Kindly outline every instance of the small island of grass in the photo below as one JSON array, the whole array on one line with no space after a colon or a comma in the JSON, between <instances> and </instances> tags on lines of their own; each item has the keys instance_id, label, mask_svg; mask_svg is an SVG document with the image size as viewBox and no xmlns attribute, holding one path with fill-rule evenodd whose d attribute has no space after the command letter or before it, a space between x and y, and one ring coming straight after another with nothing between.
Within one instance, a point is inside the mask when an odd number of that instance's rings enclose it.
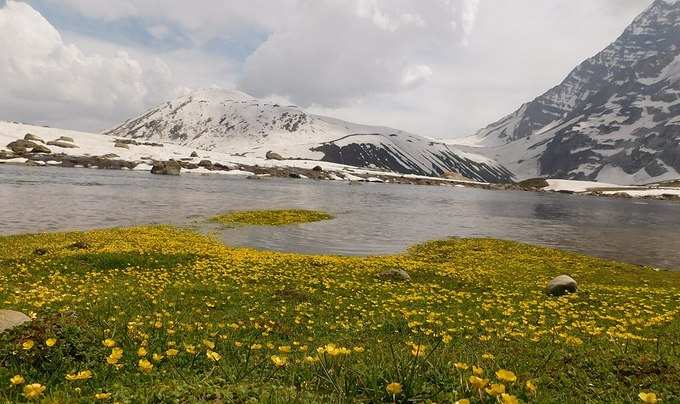
<instances>
[{"instance_id":1,"label":"small island of grass","mask_svg":"<svg viewBox=\"0 0 680 404\"><path fill-rule=\"evenodd\" d=\"M299 209L290 209L286 210L267 210L245 211L239 211L229 212L212 218L211 220L226 225L232 225L275 226L282 226L315 222L332 219L334 217L325 212Z\"/></svg>"},{"instance_id":2,"label":"small island of grass","mask_svg":"<svg viewBox=\"0 0 680 404\"><path fill-rule=\"evenodd\" d=\"M162 226L0 237L0 308L29 314L33 320L0 334L0 402L42 401L47 402L210 402L314 403L351 402L452 402L468 399L473 403L637 402L641 399L680 402L680 273L662 272L561 251L498 240L456 239L425 243L397 256L373 257L314 256L228 247L213 239L188 230ZM543 288L552 277L566 273L579 280L578 292L559 298L546 295ZM400 282L380 275L393 270L407 271L411 280Z\"/></svg>"}]
</instances>

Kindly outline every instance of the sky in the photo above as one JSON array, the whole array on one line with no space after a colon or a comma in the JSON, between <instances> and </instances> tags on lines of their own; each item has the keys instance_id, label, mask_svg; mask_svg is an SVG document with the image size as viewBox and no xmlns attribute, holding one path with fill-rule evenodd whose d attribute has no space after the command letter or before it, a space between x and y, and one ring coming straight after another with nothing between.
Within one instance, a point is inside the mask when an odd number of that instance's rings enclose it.
<instances>
[{"instance_id":1,"label":"sky","mask_svg":"<svg viewBox=\"0 0 680 404\"><path fill-rule=\"evenodd\" d=\"M69 129L99 131L111 128L153 106L199 88L218 87L240 90L257 97L284 100L312 112L360 123L388 126L431 137L456 138L470 135L559 83L573 68L614 41L651 0L192 0L34 0L22 1L0 0L0 118Z\"/></svg>"}]
</instances>

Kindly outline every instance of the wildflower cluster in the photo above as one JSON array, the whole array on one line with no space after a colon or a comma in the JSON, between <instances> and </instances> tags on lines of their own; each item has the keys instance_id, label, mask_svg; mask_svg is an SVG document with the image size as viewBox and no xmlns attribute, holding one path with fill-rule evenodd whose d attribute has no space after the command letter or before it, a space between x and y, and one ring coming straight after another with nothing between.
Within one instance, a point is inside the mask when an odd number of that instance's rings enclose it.
<instances>
[{"instance_id":1,"label":"wildflower cluster","mask_svg":"<svg viewBox=\"0 0 680 404\"><path fill-rule=\"evenodd\" d=\"M2 307L20 310L35 320L0 337L0 402L47 399L52 402L243 401L334 401L529 402L592 401L594 396L605 402L680 402L680 276L553 250L494 240L452 240L422 244L399 256L362 258L286 254L230 247L190 231L161 226L61 234L24 235L0 238L0 300ZM542 289L550 278L567 272L580 281L580 292L560 298L547 297ZM413 277L410 283L383 282L377 275L390 268L403 268ZM88 248L71 248L77 242Z\"/></svg>"}]
</instances>

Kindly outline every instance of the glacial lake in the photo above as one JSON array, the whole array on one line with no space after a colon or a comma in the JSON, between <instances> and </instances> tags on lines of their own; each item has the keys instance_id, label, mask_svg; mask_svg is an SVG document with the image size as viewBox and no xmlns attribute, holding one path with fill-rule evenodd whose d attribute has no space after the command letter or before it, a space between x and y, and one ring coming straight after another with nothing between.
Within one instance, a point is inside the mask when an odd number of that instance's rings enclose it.
<instances>
[{"instance_id":1,"label":"glacial lake","mask_svg":"<svg viewBox=\"0 0 680 404\"><path fill-rule=\"evenodd\" d=\"M377 255L398 253L413 245L427 240L451 237L487 237L513 240L565 249L616 260L658 267L680 269L680 204L662 201L624 200L545 193L490 191L466 188L415 186L388 184L350 184L342 182L275 179L248 180L242 177L185 175L178 177L155 176L144 172L32 167L0 165L0 235L76 230L161 223L191 226L206 231L217 230L218 237L230 246L246 246L271 250L348 255ZM325 210L336 216L335 220L280 228L252 227L225 229L206 224L206 218L230 210L274 209L299 208Z\"/></svg>"}]
</instances>

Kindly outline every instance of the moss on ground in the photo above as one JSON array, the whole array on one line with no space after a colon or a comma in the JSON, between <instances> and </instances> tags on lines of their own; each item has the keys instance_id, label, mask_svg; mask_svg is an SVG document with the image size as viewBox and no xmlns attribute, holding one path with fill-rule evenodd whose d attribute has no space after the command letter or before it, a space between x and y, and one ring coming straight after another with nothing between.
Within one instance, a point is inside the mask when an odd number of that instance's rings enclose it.
<instances>
[{"instance_id":1,"label":"moss on ground","mask_svg":"<svg viewBox=\"0 0 680 404\"><path fill-rule=\"evenodd\" d=\"M333 219L333 217L325 212L295 209L297 210L273 210L229 212L212 218L213 221L227 225L245 225L268 226L281 226L314 222Z\"/></svg>"},{"instance_id":2,"label":"moss on ground","mask_svg":"<svg viewBox=\"0 0 680 404\"><path fill-rule=\"evenodd\" d=\"M680 273L659 273L643 268L550 249L497 240L456 239L426 243L398 256L364 258L289 254L228 247L194 232L168 227L143 227L74 233L0 237L0 308L16 309L35 316L34 322L0 336L0 401L22 401L33 391L46 402L89 402L97 398L119 402L286 402L416 401L454 402L468 397L472 402L637 402L639 393L654 392L667 403L680 401ZM568 273L580 282L579 293L560 298L547 297L542 289L553 276ZM403 268L411 274L411 283L383 282L376 275L390 268ZM24 382L13 386L9 379L19 374ZM506 396L493 396L504 389Z\"/></svg>"}]
</instances>

